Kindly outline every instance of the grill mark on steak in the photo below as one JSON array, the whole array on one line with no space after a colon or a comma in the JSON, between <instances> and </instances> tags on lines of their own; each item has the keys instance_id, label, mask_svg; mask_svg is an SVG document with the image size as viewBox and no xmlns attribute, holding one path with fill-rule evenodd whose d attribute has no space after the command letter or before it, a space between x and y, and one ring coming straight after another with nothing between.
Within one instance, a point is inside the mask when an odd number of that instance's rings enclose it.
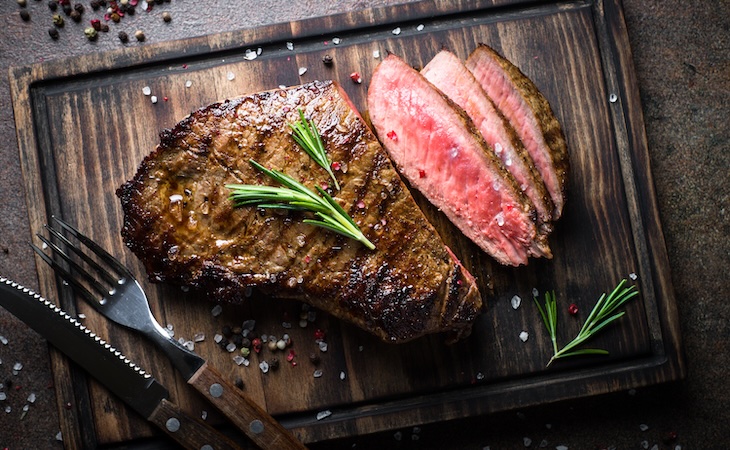
<instances>
[{"instance_id":1,"label":"grill mark on steak","mask_svg":"<svg viewBox=\"0 0 730 450\"><path fill-rule=\"evenodd\" d=\"M502 264L515 265L526 264L529 255L539 255L534 248L539 239L534 221L535 211L518 187L513 177L503 166L463 110L401 59L391 54L380 63L372 76L368 94L368 102L370 119L381 141L404 176L433 204L437 207L469 238Z\"/></svg>"},{"instance_id":2,"label":"grill mark on steak","mask_svg":"<svg viewBox=\"0 0 730 450\"><path fill-rule=\"evenodd\" d=\"M470 117L490 148L500 159L508 171L513 175L519 186L535 209L539 220L538 231L544 238L538 240L535 246L537 251L547 257L551 257L550 248L545 244L547 235L553 230L551 225L553 205L544 183L533 162L513 128L496 108L472 74L455 54L447 50L442 50L420 71L423 76L463 109Z\"/></svg>"},{"instance_id":3,"label":"grill mark on steak","mask_svg":"<svg viewBox=\"0 0 730 450\"><path fill-rule=\"evenodd\" d=\"M117 190L125 216L121 234L127 246L141 259L151 281L174 283L198 288L217 301L242 302L249 286L273 297L297 299L368 330L387 342L404 342L429 333L448 332L456 336L466 336L483 303L473 278L448 250L416 204L378 142L336 82L313 82L301 86L264 92L213 104L194 112L171 129L161 133L159 146L143 160L135 176ZM348 211L377 249L372 252L358 242L300 221L306 213L241 207L234 208L225 183L266 184L273 182L250 166L249 159L284 172L308 186L329 184L329 175L294 143L288 123L298 120L297 107L314 120L331 159L348 167L336 173L342 189L333 198Z\"/></svg>"},{"instance_id":4,"label":"grill mark on steak","mask_svg":"<svg viewBox=\"0 0 730 450\"><path fill-rule=\"evenodd\" d=\"M470 70L497 107L512 125L527 149L543 179L554 205L553 220L557 220L561 216L565 200L565 192L569 168L569 161L566 142L561 128L547 100L530 79L508 60L485 44L480 44L466 60L466 67Z\"/></svg>"}]
</instances>

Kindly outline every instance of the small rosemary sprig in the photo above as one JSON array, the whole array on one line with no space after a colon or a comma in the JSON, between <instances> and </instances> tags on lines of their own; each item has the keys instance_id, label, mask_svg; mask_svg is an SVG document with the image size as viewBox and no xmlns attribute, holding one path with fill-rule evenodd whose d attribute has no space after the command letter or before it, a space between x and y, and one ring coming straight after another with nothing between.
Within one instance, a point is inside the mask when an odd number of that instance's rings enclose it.
<instances>
[{"instance_id":1,"label":"small rosemary sprig","mask_svg":"<svg viewBox=\"0 0 730 450\"><path fill-rule=\"evenodd\" d=\"M313 212L319 219L304 219L303 222L330 230L353 239L362 243L371 250L375 248L374 244L366 238L352 218L347 213L329 194L320 187L316 186L319 195L297 181L283 173L272 169L267 169L252 159L250 163L256 168L271 178L284 186L245 185L241 184L229 184L225 186L232 191L230 197L237 206L254 205L262 208L285 209Z\"/></svg>"},{"instance_id":2,"label":"small rosemary sprig","mask_svg":"<svg viewBox=\"0 0 730 450\"><path fill-rule=\"evenodd\" d=\"M590 348L578 349L576 348L594 336L605 327L624 315L626 311L615 312L638 293L634 286L624 287L626 282L624 278L608 296L603 293L589 315L577 336L561 349L558 348L557 339L557 307L554 293L546 292L544 309L540 304L536 296L534 299L544 324L551 338L554 354L546 365L548 366L555 360L572 356L595 354L607 355L607 351L603 349Z\"/></svg>"},{"instance_id":3,"label":"small rosemary sprig","mask_svg":"<svg viewBox=\"0 0 730 450\"><path fill-rule=\"evenodd\" d=\"M324 148L323 142L319 133L313 121L306 119L302 110L298 109L300 121L289 125L293 131L293 138L316 163L326 170L334 182L336 191L340 189L339 184L331 168L332 162L328 157Z\"/></svg>"}]
</instances>

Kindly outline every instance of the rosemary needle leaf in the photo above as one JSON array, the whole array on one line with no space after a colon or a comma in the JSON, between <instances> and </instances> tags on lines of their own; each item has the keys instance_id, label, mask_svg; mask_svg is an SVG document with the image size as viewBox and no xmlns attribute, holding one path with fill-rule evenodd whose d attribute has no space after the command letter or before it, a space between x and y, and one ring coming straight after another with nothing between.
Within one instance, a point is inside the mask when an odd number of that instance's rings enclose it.
<instances>
[{"instance_id":1,"label":"rosemary needle leaf","mask_svg":"<svg viewBox=\"0 0 730 450\"><path fill-rule=\"evenodd\" d=\"M607 355L607 351L603 349L576 349L582 344L593 337L604 328L624 315L625 311L617 312L615 311L639 293L634 286L624 287L627 280L623 279L609 295L602 294L575 338L559 350L556 343L557 335L557 312L555 294L545 293L545 304L544 309L539 303L536 297L534 299L540 315L553 343L554 353L547 365L558 359L574 356L594 354Z\"/></svg>"},{"instance_id":2,"label":"rosemary needle leaf","mask_svg":"<svg viewBox=\"0 0 730 450\"><path fill-rule=\"evenodd\" d=\"M367 239L354 221L340 205L325 191L317 186L318 193L314 192L284 173L271 169L267 169L252 159L250 163L256 168L283 186L270 186L235 184L225 185L231 192L230 197L237 206L257 205L262 208L267 208L297 210L314 213L318 219L305 219L304 222L330 230L361 242L368 248L372 250L376 247Z\"/></svg>"},{"instance_id":3,"label":"rosemary needle leaf","mask_svg":"<svg viewBox=\"0 0 730 450\"><path fill-rule=\"evenodd\" d=\"M339 184L331 168L332 162L327 155L320 135L313 121L306 119L302 110L298 109L300 121L289 125L293 132L293 138L318 165L325 169L334 182L336 191L340 189Z\"/></svg>"}]
</instances>

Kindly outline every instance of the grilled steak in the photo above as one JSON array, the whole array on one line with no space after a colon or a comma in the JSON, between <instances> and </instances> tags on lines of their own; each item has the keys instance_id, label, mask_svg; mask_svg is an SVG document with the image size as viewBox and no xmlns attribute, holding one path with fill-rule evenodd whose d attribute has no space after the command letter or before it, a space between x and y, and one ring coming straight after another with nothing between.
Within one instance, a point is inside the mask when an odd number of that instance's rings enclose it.
<instances>
[{"instance_id":1,"label":"grilled steak","mask_svg":"<svg viewBox=\"0 0 730 450\"><path fill-rule=\"evenodd\" d=\"M534 248L540 238L537 234L534 219L535 212L511 175L489 147L464 111L401 59L391 54L380 63L373 74L368 93L368 105L370 117L376 132L402 174L455 224L468 237L501 263L512 265L526 264L528 256L537 254Z\"/></svg>"},{"instance_id":2,"label":"grilled steak","mask_svg":"<svg viewBox=\"0 0 730 450\"><path fill-rule=\"evenodd\" d=\"M553 220L557 220L561 215L565 199L565 188L569 167L567 148L562 130L547 101L531 80L509 61L485 44L480 44L466 60L466 65L500 111L512 125L528 151L545 183L554 205Z\"/></svg>"},{"instance_id":3,"label":"grilled steak","mask_svg":"<svg viewBox=\"0 0 730 450\"><path fill-rule=\"evenodd\" d=\"M123 240L144 264L150 280L185 285L202 289L215 299L241 303L249 286L273 297L299 299L370 331L387 342L404 342L428 333L451 332L461 337L469 333L472 321L481 310L481 298L474 280L445 245L419 209L375 137L352 106L346 95L335 82L315 82L296 87L267 91L214 104L196 111L162 135L160 145L142 162L135 176L117 190L124 211ZM308 213L233 206L226 184L275 184L252 167L250 160L285 173L311 188L331 184L329 176L295 143L288 125L298 120L298 109L315 122L330 158L340 166L336 173L341 189L332 193L336 201L350 214L376 249L370 250L358 242L302 222Z\"/></svg>"},{"instance_id":4,"label":"grilled steak","mask_svg":"<svg viewBox=\"0 0 730 450\"><path fill-rule=\"evenodd\" d=\"M446 50L442 50L421 70L421 74L452 100L464 109L491 148L502 161L505 167L514 177L520 187L535 208L540 224L538 231L543 234L548 234L551 230L551 222L553 205L544 183L525 148L512 127L497 110L478 82L457 56ZM550 256L548 248L546 256Z\"/></svg>"}]
</instances>

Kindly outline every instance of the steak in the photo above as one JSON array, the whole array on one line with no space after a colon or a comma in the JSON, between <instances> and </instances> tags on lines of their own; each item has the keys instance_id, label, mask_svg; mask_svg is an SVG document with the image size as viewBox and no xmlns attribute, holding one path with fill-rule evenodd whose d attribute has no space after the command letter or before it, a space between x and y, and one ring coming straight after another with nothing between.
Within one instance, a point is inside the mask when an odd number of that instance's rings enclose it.
<instances>
[{"instance_id":1,"label":"steak","mask_svg":"<svg viewBox=\"0 0 730 450\"><path fill-rule=\"evenodd\" d=\"M194 287L208 294L211 300L241 303L253 288L268 296L300 300L367 330L388 342L405 342L430 333L447 332L456 337L466 336L483 303L474 279L441 240L433 227L425 218L384 151L338 84L329 80L258 93L213 104L196 111L169 130L162 131L159 146L143 160L136 174L116 191L125 214L121 237L144 265L150 280ZM370 250L360 243L328 230L302 223L308 212L233 206L226 184L276 184L249 164L251 160L285 173L309 187L325 186L377 249ZM340 185L340 191L332 191L330 177L293 139L289 125L299 120L299 109L317 126Z\"/></svg>"},{"instance_id":2,"label":"steak","mask_svg":"<svg viewBox=\"0 0 730 450\"><path fill-rule=\"evenodd\" d=\"M374 128L402 175L432 203L438 208L469 238L502 264L513 265L526 264L528 256L539 255L534 248L539 239L534 221L535 211L510 174L485 141L464 111L400 58L390 53L375 69L368 92L369 115Z\"/></svg>"},{"instance_id":3,"label":"steak","mask_svg":"<svg viewBox=\"0 0 730 450\"><path fill-rule=\"evenodd\" d=\"M493 151L501 160L505 167L513 176L522 190L535 208L540 225L537 230L544 235L551 231L553 205L544 183L533 162L513 128L495 107L478 82L457 56L446 50L442 50L421 70L421 74L452 100L464 109ZM545 256L551 256L548 248Z\"/></svg>"},{"instance_id":4,"label":"steak","mask_svg":"<svg viewBox=\"0 0 730 450\"><path fill-rule=\"evenodd\" d=\"M565 193L569 164L566 142L561 127L548 102L531 80L509 61L485 44L480 44L467 59L465 64L500 111L514 128L534 162L544 182L554 204L553 220L557 220L562 213L565 199Z\"/></svg>"}]
</instances>

